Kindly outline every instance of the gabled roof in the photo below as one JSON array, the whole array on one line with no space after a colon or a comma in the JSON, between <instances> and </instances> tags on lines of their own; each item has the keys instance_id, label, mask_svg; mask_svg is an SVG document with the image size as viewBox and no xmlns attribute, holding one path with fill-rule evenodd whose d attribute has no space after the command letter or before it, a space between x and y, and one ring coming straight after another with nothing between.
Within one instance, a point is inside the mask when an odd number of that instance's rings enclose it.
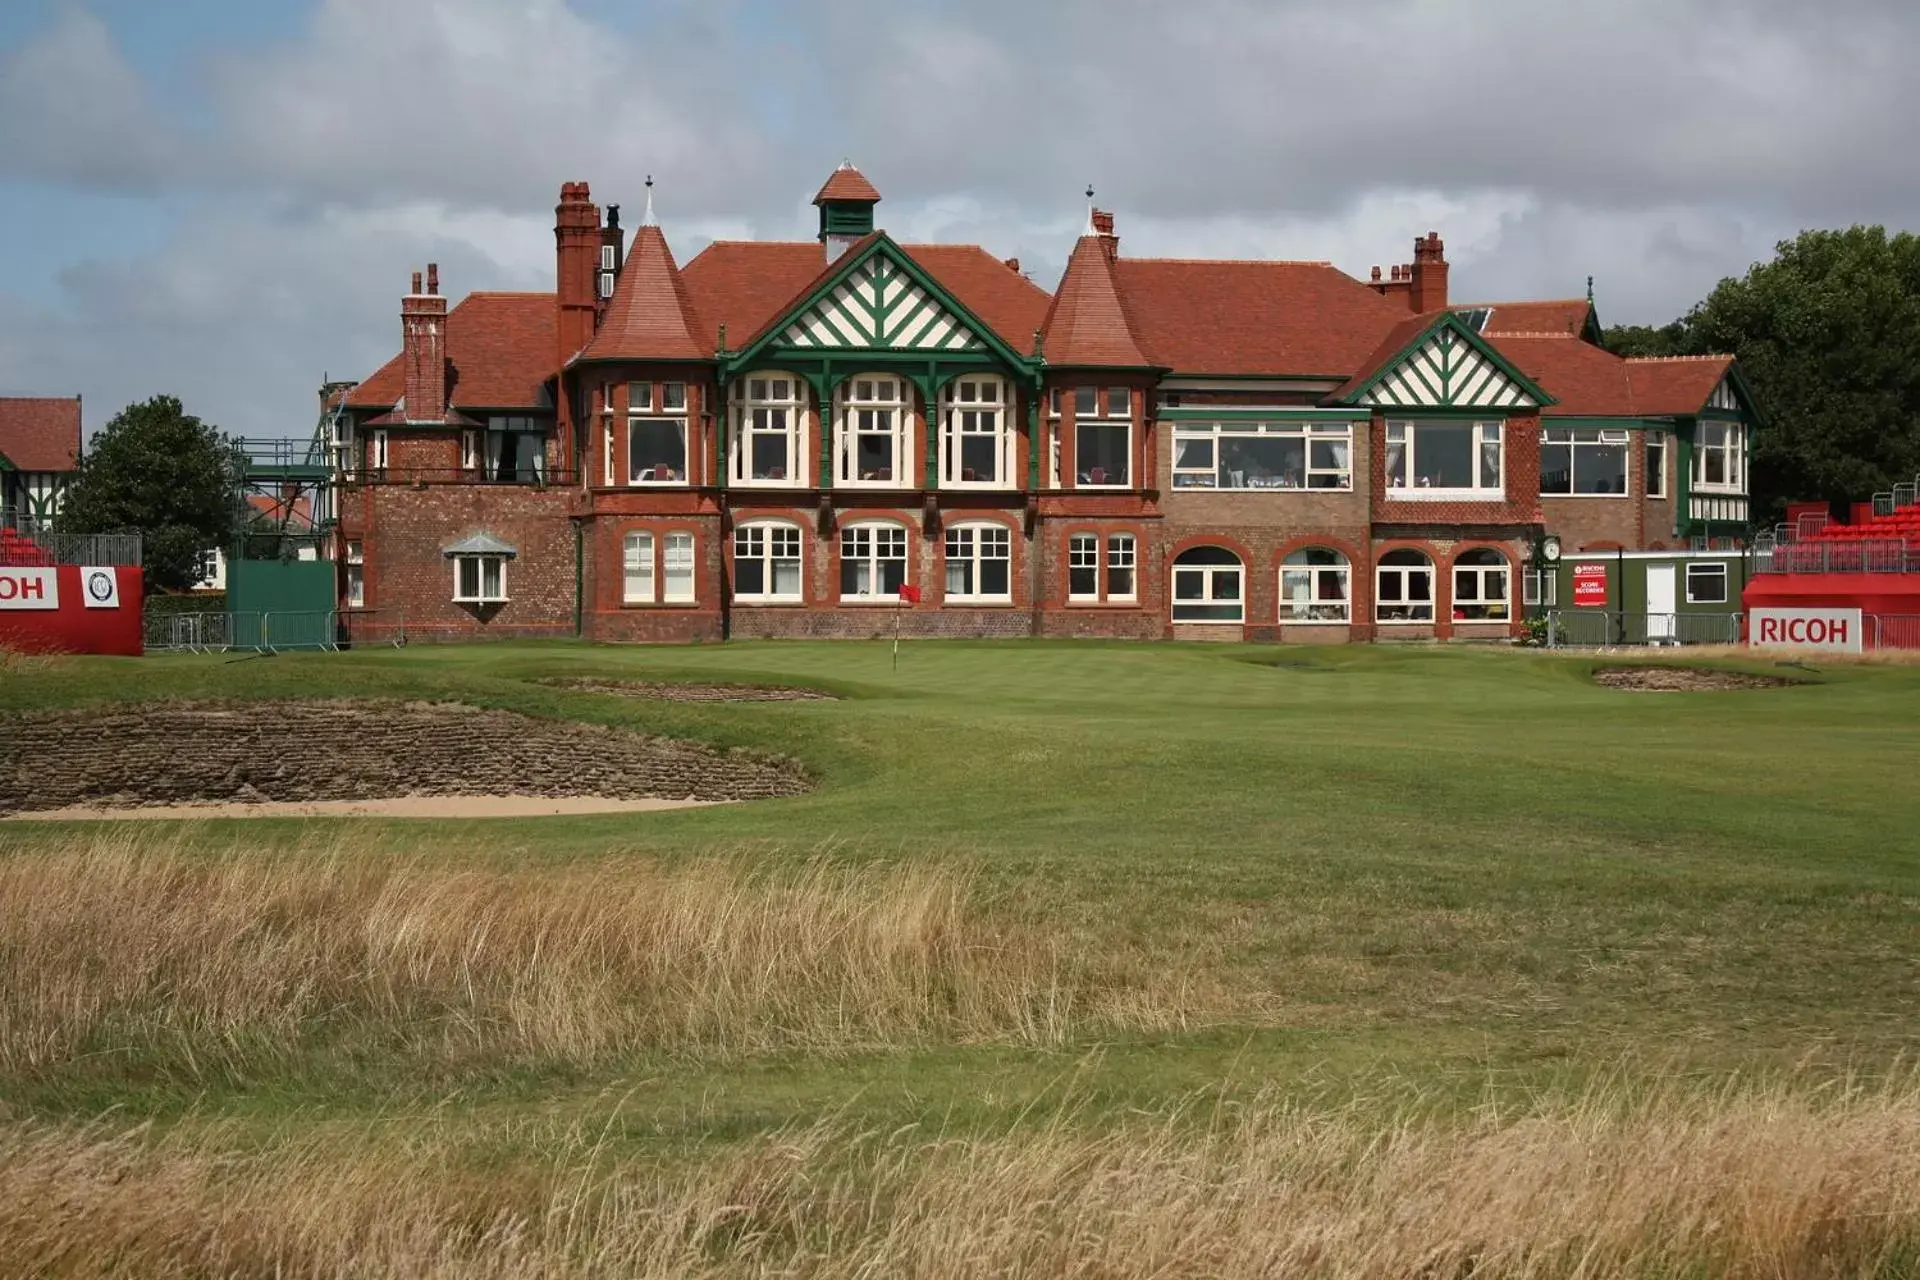
<instances>
[{"instance_id":1,"label":"gabled roof","mask_svg":"<svg viewBox=\"0 0 1920 1280\"><path fill-rule=\"evenodd\" d=\"M569 363L603 360L693 360L712 359L714 347L701 341L706 327L700 319L660 228L648 222L638 228L614 295L591 342Z\"/></svg>"},{"instance_id":2,"label":"gabled roof","mask_svg":"<svg viewBox=\"0 0 1920 1280\"><path fill-rule=\"evenodd\" d=\"M444 557L479 554L517 557L517 548L485 531L478 531L442 548Z\"/></svg>"},{"instance_id":3,"label":"gabled roof","mask_svg":"<svg viewBox=\"0 0 1920 1280\"><path fill-rule=\"evenodd\" d=\"M1480 407L1499 408L1552 405L1554 397L1515 366L1485 339L1474 333L1459 314L1449 309L1419 313L1394 326L1357 373L1327 398L1328 404L1377 404L1410 407Z\"/></svg>"},{"instance_id":4,"label":"gabled roof","mask_svg":"<svg viewBox=\"0 0 1920 1280\"><path fill-rule=\"evenodd\" d=\"M1722 381L1733 372L1736 388L1751 409L1751 400L1738 378L1732 355L1706 355L1700 356L1631 358L1625 361L1634 390L1637 409L1644 416L1681 416L1698 414L1705 408Z\"/></svg>"},{"instance_id":5,"label":"gabled roof","mask_svg":"<svg viewBox=\"0 0 1920 1280\"><path fill-rule=\"evenodd\" d=\"M81 449L81 400L74 398L0 397L0 464L24 472L63 472L75 469Z\"/></svg>"},{"instance_id":6,"label":"gabled roof","mask_svg":"<svg viewBox=\"0 0 1920 1280\"><path fill-rule=\"evenodd\" d=\"M818 205L831 201L879 202L882 198L879 192L863 174L848 161L844 161L834 171L816 195L812 203Z\"/></svg>"},{"instance_id":7,"label":"gabled roof","mask_svg":"<svg viewBox=\"0 0 1920 1280\"><path fill-rule=\"evenodd\" d=\"M464 299L448 314L445 349L450 367L450 405L459 408L552 408L552 397L547 385L556 373L557 316L555 295L548 293L474 292ZM345 402L351 408L390 408L402 398L405 388L404 355L397 355L350 392Z\"/></svg>"},{"instance_id":8,"label":"gabled roof","mask_svg":"<svg viewBox=\"0 0 1920 1280\"><path fill-rule=\"evenodd\" d=\"M1486 339L1526 375L1553 395L1558 402L1542 410L1545 416L1633 417L1639 415L1627 360L1580 339L1579 335L1563 331L1543 334L1483 334Z\"/></svg>"},{"instance_id":9,"label":"gabled roof","mask_svg":"<svg viewBox=\"0 0 1920 1280\"><path fill-rule=\"evenodd\" d=\"M1325 262L1179 260L1119 257L1113 264L1119 291L1137 341L1151 364L1186 374L1342 377L1362 365L1387 330L1407 315L1405 300L1385 298Z\"/></svg>"},{"instance_id":10,"label":"gabled roof","mask_svg":"<svg viewBox=\"0 0 1920 1280\"><path fill-rule=\"evenodd\" d=\"M1457 312L1486 311L1488 315L1478 331L1484 336L1500 334L1570 334L1596 344L1600 339L1597 315L1592 303L1584 298L1556 300L1489 302L1453 304L1448 308Z\"/></svg>"},{"instance_id":11,"label":"gabled roof","mask_svg":"<svg viewBox=\"0 0 1920 1280\"><path fill-rule=\"evenodd\" d=\"M1044 322L1043 353L1050 364L1072 366L1142 367L1152 365L1136 340L1118 292L1111 258L1099 234L1087 234L1078 239Z\"/></svg>"}]
</instances>

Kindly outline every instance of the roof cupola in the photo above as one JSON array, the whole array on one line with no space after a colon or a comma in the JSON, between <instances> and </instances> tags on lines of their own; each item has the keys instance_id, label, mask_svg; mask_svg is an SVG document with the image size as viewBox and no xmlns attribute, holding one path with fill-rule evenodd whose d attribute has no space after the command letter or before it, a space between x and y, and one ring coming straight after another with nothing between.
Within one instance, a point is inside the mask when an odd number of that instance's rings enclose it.
<instances>
[{"instance_id":1,"label":"roof cupola","mask_svg":"<svg viewBox=\"0 0 1920 1280\"><path fill-rule=\"evenodd\" d=\"M820 212L819 237L825 247L827 262L837 260L854 242L875 231L874 207L881 199L880 192L847 160L843 160L815 196L813 202Z\"/></svg>"}]
</instances>

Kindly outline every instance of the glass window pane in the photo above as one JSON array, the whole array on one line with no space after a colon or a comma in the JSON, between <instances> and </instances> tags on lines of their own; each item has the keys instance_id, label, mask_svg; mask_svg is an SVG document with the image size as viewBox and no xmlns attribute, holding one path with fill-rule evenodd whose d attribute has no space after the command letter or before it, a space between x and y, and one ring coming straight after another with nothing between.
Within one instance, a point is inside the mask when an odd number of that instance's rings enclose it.
<instances>
[{"instance_id":1,"label":"glass window pane","mask_svg":"<svg viewBox=\"0 0 1920 1280\"><path fill-rule=\"evenodd\" d=\"M1130 428L1124 424L1077 423L1075 439L1075 465L1078 483L1083 486L1124 486L1130 483L1129 466Z\"/></svg>"},{"instance_id":2,"label":"glass window pane","mask_svg":"<svg viewBox=\"0 0 1920 1280\"><path fill-rule=\"evenodd\" d=\"M1097 388L1081 386L1074 389L1076 417L1094 416L1099 412L1096 405L1097 393Z\"/></svg>"},{"instance_id":3,"label":"glass window pane","mask_svg":"<svg viewBox=\"0 0 1920 1280\"><path fill-rule=\"evenodd\" d=\"M1475 468L1473 427L1464 425L1422 423L1414 426L1412 443L1416 488L1465 489L1474 487Z\"/></svg>"}]
</instances>

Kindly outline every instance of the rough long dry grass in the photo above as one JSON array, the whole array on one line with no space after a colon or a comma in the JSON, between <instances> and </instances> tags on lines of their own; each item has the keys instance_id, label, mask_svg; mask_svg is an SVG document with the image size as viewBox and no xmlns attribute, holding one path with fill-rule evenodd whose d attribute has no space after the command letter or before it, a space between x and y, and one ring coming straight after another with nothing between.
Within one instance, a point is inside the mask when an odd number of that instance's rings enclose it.
<instances>
[{"instance_id":1,"label":"rough long dry grass","mask_svg":"<svg viewBox=\"0 0 1920 1280\"><path fill-rule=\"evenodd\" d=\"M1264 1100L1233 1109L1195 1109L1095 1132L1068 1121L963 1139L911 1131L859 1136L827 1124L664 1169L609 1158L592 1129L565 1135L528 1166L480 1165L439 1131L371 1132L239 1158L220 1155L217 1139L16 1126L0 1130L0 1253L34 1275L137 1275L156 1278L354 1275L450 1278L573 1276L1248 1276L1552 1278L1620 1276L1905 1277L1920 1263L1920 1095L1910 1083L1828 1093L1792 1086L1648 1094L1613 1087L1509 1117L1486 1110L1460 1121L1385 1117L1364 1109L1315 1113Z\"/></svg>"},{"instance_id":2,"label":"rough long dry grass","mask_svg":"<svg viewBox=\"0 0 1920 1280\"><path fill-rule=\"evenodd\" d=\"M632 1049L834 1048L931 1038L1053 1044L1084 1018L1171 1026L1187 1015L1178 994L1121 990L1061 958L1043 936L998 922L974 902L965 872L928 866L838 867L826 861L758 873L732 861L665 866L642 858L553 871L462 870L400 862L372 851L337 846L290 859L249 853L203 858L126 834L0 859L0 1079L51 1079L85 1064L201 1080L246 1067L285 1066L332 1046L459 1068L484 1060L582 1063Z\"/></svg>"}]
</instances>

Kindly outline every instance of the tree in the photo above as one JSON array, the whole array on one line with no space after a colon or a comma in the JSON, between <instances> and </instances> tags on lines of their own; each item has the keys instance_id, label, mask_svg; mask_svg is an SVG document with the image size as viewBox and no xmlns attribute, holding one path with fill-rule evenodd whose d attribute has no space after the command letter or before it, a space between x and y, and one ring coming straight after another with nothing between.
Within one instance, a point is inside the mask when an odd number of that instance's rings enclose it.
<instances>
[{"instance_id":1,"label":"tree","mask_svg":"<svg viewBox=\"0 0 1920 1280\"><path fill-rule=\"evenodd\" d=\"M64 500L59 528L74 533L139 532L143 536L144 574L148 589L187 589L199 578L203 554L226 541L231 534L238 472L230 444L215 428L186 413L176 397L160 396L122 410L102 430L84 456Z\"/></svg>"},{"instance_id":2,"label":"tree","mask_svg":"<svg viewBox=\"0 0 1920 1280\"><path fill-rule=\"evenodd\" d=\"M1767 425L1755 439L1752 476L1757 520L1764 521L1793 499L1858 502L1920 475L1920 236L1858 226L1838 231L1807 231L1777 247L1775 259L1753 266L1742 279L1725 279L1683 320L1659 329L1640 327L1609 329L1606 344L1623 355L1734 353Z\"/></svg>"}]
</instances>

